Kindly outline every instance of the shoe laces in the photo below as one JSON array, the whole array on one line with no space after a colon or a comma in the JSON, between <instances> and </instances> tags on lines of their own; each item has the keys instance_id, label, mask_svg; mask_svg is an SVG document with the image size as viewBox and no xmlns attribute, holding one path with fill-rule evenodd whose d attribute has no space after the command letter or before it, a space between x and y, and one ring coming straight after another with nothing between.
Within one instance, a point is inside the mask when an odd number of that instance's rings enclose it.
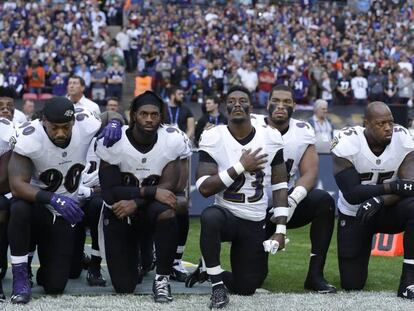
<instances>
[{"instance_id":1,"label":"shoe laces","mask_svg":"<svg viewBox=\"0 0 414 311\"><path fill-rule=\"evenodd\" d=\"M225 300L227 296L227 292L224 286L219 286L221 285L213 287L213 290L211 299L213 303L217 303L221 302Z\"/></svg>"},{"instance_id":2,"label":"shoe laces","mask_svg":"<svg viewBox=\"0 0 414 311\"><path fill-rule=\"evenodd\" d=\"M169 285L168 278L164 277L161 277L155 280L155 291L157 294L158 295L165 296L169 296L169 292L168 285Z\"/></svg>"}]
</instances>

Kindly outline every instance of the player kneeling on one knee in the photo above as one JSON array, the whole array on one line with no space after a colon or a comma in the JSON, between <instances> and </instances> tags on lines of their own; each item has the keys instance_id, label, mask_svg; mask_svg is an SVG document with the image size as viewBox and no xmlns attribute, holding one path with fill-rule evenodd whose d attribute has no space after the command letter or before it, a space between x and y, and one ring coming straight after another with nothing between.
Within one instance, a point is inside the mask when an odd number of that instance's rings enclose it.
<instances>
[{"instance_id":1,"label":"player kneeling on one knee","mask_svg":"<svg viewBox=\"0 0 414 311\"><path fill-rule=\"evenodd\" d=\"M394 124L392 114L388 106L381 102L373 102L367 106L364 123L365 127L358 126L344 129L334 138L332 147L335 179L340 190L338 202L339 213L338 224L338 254L341 283L342 288L349 290L360 290L364 288L368 274L368 266L373 235L378 232L391 234L404 232L404 256L402 273L397 296L414 300L414 141L406 128Z\"/></svg>"},{"instance_id":2,"label":"player kneeling on one knee","mask_svg":"<svg viewBox=\"0 0 414 311\"><path fill-rule=\"evenodd\" d=\"M153 293L155 302L168 302L172 301L169 279L177 246L177 223L175 215L176 197L173 193L178 182L179 174L179 159L188 146L184 136L174 127L161 125L163 101L153 92L148 91L134 98L131 105L130 114L131 125L122 127L123 134L122 139L111 147L107 149L99 140L96 149L96 154L101 160L99 173L103 199L106 205L103 216L103 228L105 240L105 252L109 273L115 290L120 293L129 293L134 291L138 278L139 251L138 247L140 231L149 232L154 240L156 252L156 274L153 284Z\"/></svg>"},{"instance_id":3,"label":"player kneeling on one knee","mask_svg":"<svg viewBox=\"0 0 414 311\"><path fill-rule=\"evenodd\" d=\"M272 184L281 186L272 193L277 225L274 233L268 242L273 252L284 247L288 211L287 204L287 176L283 156L283 143L279 132L267 126L253 126L250 120L251 96L248 90L242 87L234 87L229 90L226 102L230 125L220 125L204 131L200 141L200 162L197 174L197 188L205 198L215 194L215 204L204 210L201 217L201 227L200 246L207 272L212 284L212 291L210 308L223 308L229 301L227 291L243 295L251 295L261 286L267 274L267 255L264 248L266 237L265 223L267 203L267 194L264 190L263 180L269 173ZM220 266L220 244L225 241L231 241L231 272L225 271ZM198 278L197 270L187 281L187 286L192 286L195 282L191 279Z\"/></svg>"}]
</instances>

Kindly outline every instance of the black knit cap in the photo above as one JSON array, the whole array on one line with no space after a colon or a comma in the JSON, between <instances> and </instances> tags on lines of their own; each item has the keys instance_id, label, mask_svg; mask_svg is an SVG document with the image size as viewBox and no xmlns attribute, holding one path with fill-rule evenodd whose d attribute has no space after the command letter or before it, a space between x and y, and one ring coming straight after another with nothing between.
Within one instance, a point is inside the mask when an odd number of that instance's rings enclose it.
<instances>
[{"instance_id":1,"label":"black knit cap","mask_svg":"<svg viewBox=\"0 0 414 311\"><path fill-rule=\"evenodd\" d=\"M44 105L43 112L44 116L49 122L54 123L64 123L69 122L73 120L75 111L73 103L69 99L65 97L53 97L53 98L46 100Z\"/></svg>"},{"instance_id":2,"label":"black knit cap","mask_svg":"<svg viewBox=\"0 0 414 311\"><path fill-rule=\"evenodd\" d=\"M161 112L163 105L164 107L164 102L155 92L147 90L145 92L134 98L132 102L130 107L131 111L136 112L139 108L140 106L147 105L153 105L159 108Z\"/></svg>"}]
</instances>

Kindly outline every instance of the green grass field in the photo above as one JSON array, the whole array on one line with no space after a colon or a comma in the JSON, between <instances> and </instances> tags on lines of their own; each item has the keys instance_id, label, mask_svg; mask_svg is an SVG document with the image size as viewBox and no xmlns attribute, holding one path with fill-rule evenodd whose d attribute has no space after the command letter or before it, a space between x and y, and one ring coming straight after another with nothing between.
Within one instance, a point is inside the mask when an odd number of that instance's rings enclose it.
<instances>
[{"instance_id":1,"label":"green grass field","mask_svg":"<svg viewBox=\"0 0 414 311\"><path fill-rule=\"evenodd\" d=\"M286 251L269 256L269 274L263 286L266 289L275 292L304 292L303 285L307 272L310 249L309 226L297 229L289 230L287 236L290 240L286 247ZM369 276L365 289L372 291L383 291L385 290L396 291L398 287L402 264L402 257L376 257L372 256L370 261L369 270ZM184 260L197 263L200 256L199 244L200 226L199 218L192 218L190 224L190 229L189 236L184 256ZM336 230L335 231L331 243L325 269L325 275L326 279L339 288L339 276L336 246ZM230 269L229 260L229 243L222 243L222 266L226 269Z\"/></svg>"}]
</instances>

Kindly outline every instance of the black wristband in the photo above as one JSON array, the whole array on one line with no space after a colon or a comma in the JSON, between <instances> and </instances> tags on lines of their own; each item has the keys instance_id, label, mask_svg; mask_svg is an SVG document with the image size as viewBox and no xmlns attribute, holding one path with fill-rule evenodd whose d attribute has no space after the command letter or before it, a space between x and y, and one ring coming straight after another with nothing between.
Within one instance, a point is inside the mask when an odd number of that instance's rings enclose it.
<instances>
[{"instance_id":1,"label":"black wristband","mask_svg":"<svg viewBox=\"0 0 414 311\"><path fill-rule=\"evenodd\" d=\"M146 186L148 187L144 187L144 191L143 191L144 193L143 194L144 198L154 199L156 194L157 188L156 186Z\"/></svg>"},{"instance_id":2,"label":"black wristband","mask_svg":"<svg viewBox=\"0 0 414 311\"><path fill-rule=\"evenodd\" d=\"M54 193L52 192L47 191L43 190L39 190L36 194L35 198L36 202L44 204L49 204L51 200Z\"/></svg>"}]
</instances>

